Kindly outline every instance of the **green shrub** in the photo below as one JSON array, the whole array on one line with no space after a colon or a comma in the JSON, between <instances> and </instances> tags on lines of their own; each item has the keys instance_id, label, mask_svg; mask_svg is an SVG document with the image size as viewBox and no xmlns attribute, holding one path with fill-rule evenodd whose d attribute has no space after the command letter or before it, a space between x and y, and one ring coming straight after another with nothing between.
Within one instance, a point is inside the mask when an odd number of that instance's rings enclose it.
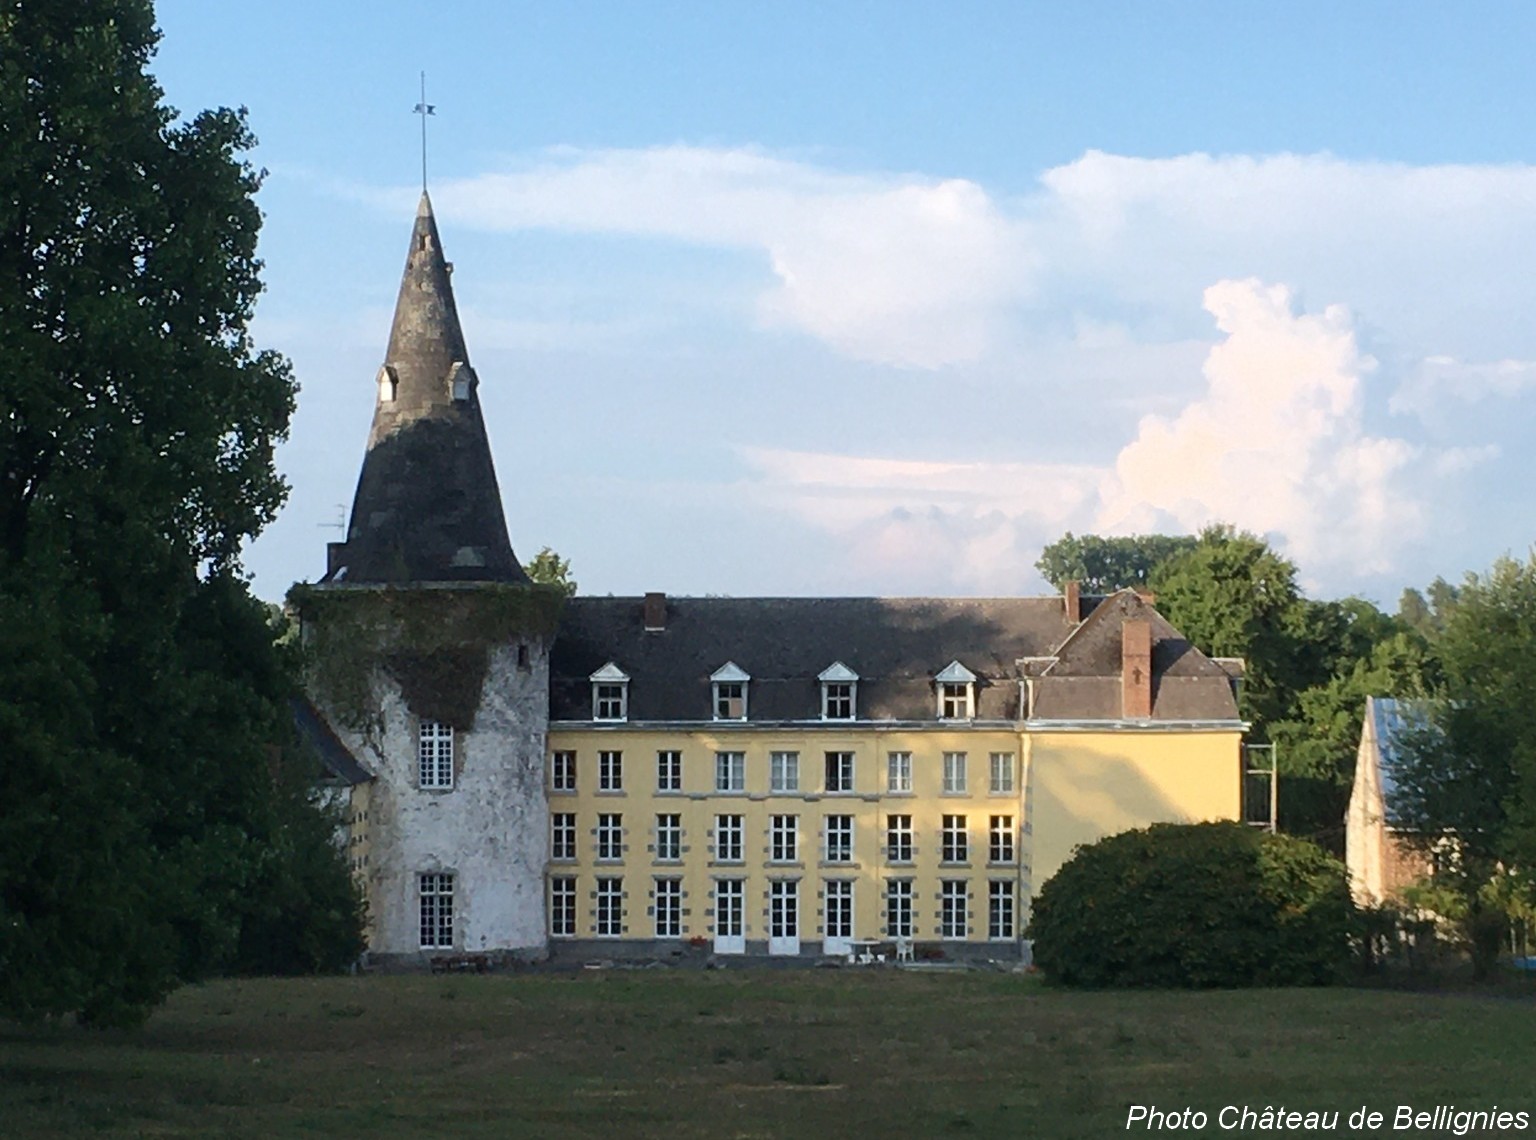
<instances>
[{"instance_id":1,"label":"green shrub","mask_svg":"<svg viewBox=\"0 0 1536 1140\"><path fill-rule=\"evenodd\" d=\"M1350 961L1353 914L1343 865L1310 842L1281 835L1269 835L1237 822L1187 825L1162 824L1117 835L1080 849L1044 886L1034 902L1030 930L1036 963L1054 983L1084 987L1170 987L1197 988L1330 983L1341 975Z\"/></svg>"}]
</instances>

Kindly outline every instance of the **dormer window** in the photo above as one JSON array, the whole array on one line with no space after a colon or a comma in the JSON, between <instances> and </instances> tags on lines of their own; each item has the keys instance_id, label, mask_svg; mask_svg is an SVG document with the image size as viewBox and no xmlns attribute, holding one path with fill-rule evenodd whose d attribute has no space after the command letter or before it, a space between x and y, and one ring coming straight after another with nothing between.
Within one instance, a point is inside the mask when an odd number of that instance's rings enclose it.
<instances>
[{"instance_id":1,"label":"dormer window","mask_svg":"<svg viewBox=\"0 0 1536 1140\"><path fill-rule=\"evenodd\" d=\"M381 403L392 403L396 400L398 389L398 377L394 369L388 365L383 365L377 374L378 398Z\"/></svg>"},{"instance_id":2,"label":"dormer window","mask_svg":"<svg viewBox=\"0 0 1536 1140\"><path fill-rule=\"evenodd\" d=\"M968 720L974 718L974 687L977 676L956 660L935 676L937 696L937 715L940 720Z\"/></svg>"},{"instance_id":3,"label":"dormer window","mask_svg":"<svg viewBox=\"0 0 1536 1140\"><path fill-rule=\"evenodd\" d=\"M593 707L593 719L597 721L625 721L627 717L627 688L630 678L612 661L591 675Z\"/></svg>"},{"instance_id":4,"label":"dormer window","mask_svg":"<svg viewBox=\"0 0 1536 1140\"><path fill-rule=\"evenodd\" d=\"M467 363L460 361L453 364L448 377L449 390L454 401L468 401L476 380L474 372Z\"/></svg>"},{"instance_id":5,"label":"dormer window","mask_svg":"<svg viewBox=\"0 0 1536 1140\"><path fill-rule=\"evenodd\" d=\"M747 685L750 680L749 675L733 662L728 662L711 675L713 716L714 720L747 720Z\"/></svg>"},{"instance_id":6,"label":"dormer window","mask_svg":"<svg viewBox=\"0 0 1536 1140\"><path fill-rule=\"evenodd\" d=\"M821 686L821 716L823 720L854 720L856 713L856 700L858 675L839 660L818 675Z\"/></svg>"}]
</instances>

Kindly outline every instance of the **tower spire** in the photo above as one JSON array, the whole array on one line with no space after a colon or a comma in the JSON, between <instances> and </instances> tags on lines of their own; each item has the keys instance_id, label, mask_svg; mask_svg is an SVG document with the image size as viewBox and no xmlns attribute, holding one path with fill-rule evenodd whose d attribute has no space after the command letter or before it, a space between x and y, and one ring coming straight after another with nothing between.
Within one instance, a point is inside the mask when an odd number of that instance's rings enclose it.
<instances>
[{"instance_id":1,"label":"tower spire","mask_svg":"<svg viewBox=\"0 0 1536 1140\"><path fill-rule=\"evenodd\" d=\"M424 69L420 74L420 100L414 108L414 113L421 117L421 146L422 188L425 195L427 187L427 117L435 115L435 105L428 104L426 100L425 75Z\"/></svg>"}]
</instances>

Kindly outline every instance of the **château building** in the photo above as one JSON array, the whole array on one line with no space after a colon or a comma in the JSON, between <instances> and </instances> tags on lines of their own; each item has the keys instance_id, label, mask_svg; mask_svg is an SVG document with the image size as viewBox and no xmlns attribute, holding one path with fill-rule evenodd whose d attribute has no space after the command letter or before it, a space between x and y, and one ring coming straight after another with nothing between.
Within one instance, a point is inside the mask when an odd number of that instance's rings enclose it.
<instances>
[{"instance_id":1,"label":"ch\u00e2teau building","mask_svg":"<svg viewBox=\"0 0 1536 1140\"><path fill-rule=\"evenodd\" d=\"M410 963L439 955L664 956L701 946L718 954L847 955L873 943L958 957L1020 959L1031 894L1082 843L1149 822L1240 818L1242 730L1235 699L1241 664L1202 655L1138 593L983 599L572 597L528 582L510 545L479 401L430 202L422 195L345 542L331 544L325 577L294 592L312 653L312 704L303 720L349 796L350 852L369 902L371 955Z\"/></svg>"}]
</instances>

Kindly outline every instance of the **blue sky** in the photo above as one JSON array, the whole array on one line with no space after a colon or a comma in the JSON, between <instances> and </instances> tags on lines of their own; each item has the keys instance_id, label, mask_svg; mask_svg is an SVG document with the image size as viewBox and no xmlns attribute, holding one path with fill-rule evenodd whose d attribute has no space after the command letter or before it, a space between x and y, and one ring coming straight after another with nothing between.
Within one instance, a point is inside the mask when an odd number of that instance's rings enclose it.
<instances>
[{"instance_id":1,"label":"blue sky","mask_svg":"<svg viewBox=\"0 0 1536 1140\"><path fill-rule=\"evenodd\" d=\"M998 594L1042 591L1032 562L1061 531L1187 530L1218 518L1270 536L1320 595L1361 592L1391 606L1403 586L1483 568L1501 553L1529 550L1536 394L1536 177L1528 134L1536 103L1528 60L1536 9L1524 4L532 4L161 0L157 74L173 106L245 105L260 143L267 290L254 328L260 344L289 354L303 386L292 438L279 460L294 489L287 510L246 556L263 597L320 573L339 505L350 504L419 184L418 72L427 71L432 192L481 389L515 548L526 558L547 544L571 558L584 591L758 594Z\"/></svg>"}]
</instances>

